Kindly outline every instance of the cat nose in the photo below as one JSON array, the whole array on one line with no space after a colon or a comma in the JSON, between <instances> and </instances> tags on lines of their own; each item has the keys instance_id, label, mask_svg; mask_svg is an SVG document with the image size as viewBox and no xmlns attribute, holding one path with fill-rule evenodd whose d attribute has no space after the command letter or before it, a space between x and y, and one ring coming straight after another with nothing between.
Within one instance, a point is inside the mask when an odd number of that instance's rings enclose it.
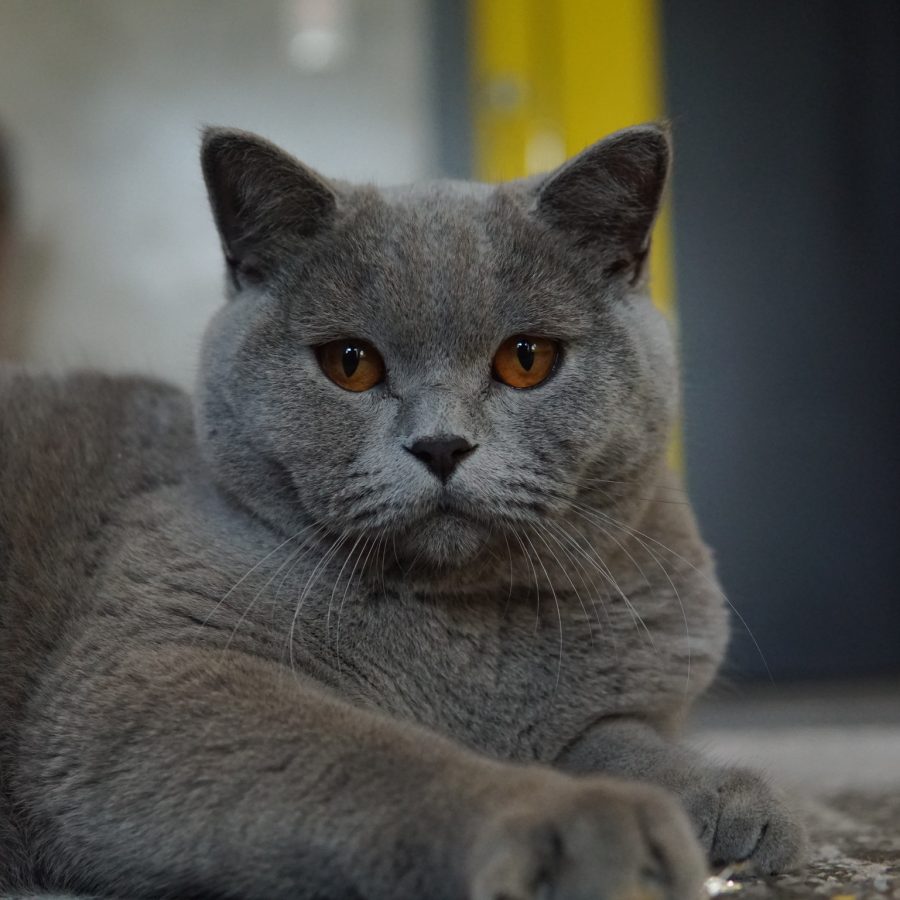
<instances>
[{"instance_id":1,"label":"cat nose","mask_svg":"<svg viewBox=\"0 0 900 900\"><path fill-rule=\"evenodd\" d=\"M445 483L450 478L460 461L476 449L477 445L472 445L464 437L449 435L439 435L416 440L411 446L404 446L406 450L420 460L438 478Z\"/></svg>"}]
</instances>

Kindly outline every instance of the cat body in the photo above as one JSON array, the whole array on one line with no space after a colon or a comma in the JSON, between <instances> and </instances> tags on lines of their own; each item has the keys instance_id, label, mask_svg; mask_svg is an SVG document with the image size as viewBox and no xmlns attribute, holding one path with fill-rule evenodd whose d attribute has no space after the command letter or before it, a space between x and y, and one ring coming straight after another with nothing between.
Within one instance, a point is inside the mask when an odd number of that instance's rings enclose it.
<instances>
[{"instance_id":1,"label":"cat body","mask_svg":"<svg viewBox=\"0 0 900 900\"><path fill-rule=\"evenodd\" d=\"M76 515L62 523L53 515L26 524L42 541L14 544L29 549L28 559L6 558L3 584L24 582L23 570L38 574L19 613L35 643L3 648L32 684L64 633L72 640L92 617L105 616L118 622L113 643L140 638L224 646L270 659L368 706L432 727L496 757L549 762L599 717L639 713L671 731L696 693L707 684L717 663L723 634L720 596L699 574L669 557L664 571L688 569L680 578L697 581L682 611L660 566L654 573L651 553L632 538L621 551L618 582L633 610L587 565L569 562L572 585L558 569L565 546L576 555L580 545L534 541L533 564L548 567L563 585L552 589L542 568L537 581L520 548L489 564L502 575L494 585L441 592L391 581L390 547L359 546L355 559L368 555L376 579L364 581L342 554L313 574L334 541L288 542L223 499L204 472L196 452L188 399L167 386L96 375L47 382L7 373L6 425L27 424L28 445L10 468L24 473L3 493L6 519L21 522L36 509L54 511L60 499L87 498L75 504ZM72 421L80 431L96 412L96 430L84 429L86 444L58 453L60 422ZM34 458L35 421L46 417L45 456ZM668 519L689 517L685 507L666 502L661 514ZM682 552L692 553L693 527L688 519ZM648 542L659 539L654 523L641 521ZM34 501L44 491L53 493L43 505ZM691 636L684 617L702 629ZM653 634L666 636L666 646L657 646Z\"/></svg>"},{"instance_id":2,"label":"cat body","mask_svg":"<svg viewBox=\"0 0 900 900\"><path fill-rule=\"evenodd\" d=\"M261 140L238 132L212 132L205 141L204 170L229 267L229 299L207 331L196 400L155 381L88 374L51 378L0 369L0 661L6 674L0 687L0 885L39 885L130 896L461 897L613 896L649 884L673 899L696 889L703 869L696 834L714 861L749 857L760 871L778 870L798 858L800 830L757 777L709 766L672 742L693 698L713 679L728 637L722 596L680 484L663 460L678 393L672 341L640 284L645 246L665 175L668 147L664 134L648 126L611 137L551 177L503 186L442 184L380 192L327 182ZM513 334L552 336L554 367L540 384L518 391L497 379L496 347ZM359 335L354 353L382 377L364 390L341 389L353 365L330 375L320 348ZM669 794L618 777L650 782L678 794L690 820Z\"/></svg>"}]
</instances>

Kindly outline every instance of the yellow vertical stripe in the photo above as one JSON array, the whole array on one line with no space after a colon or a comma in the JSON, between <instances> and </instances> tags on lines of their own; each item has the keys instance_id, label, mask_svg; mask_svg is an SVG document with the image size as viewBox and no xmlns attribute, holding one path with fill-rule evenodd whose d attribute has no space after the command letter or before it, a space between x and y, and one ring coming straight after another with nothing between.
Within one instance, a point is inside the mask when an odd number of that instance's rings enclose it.
<instances>
[{"instance_id":1,"label":"yellow vertical stripe","mask_svg":"<svg viewBox=\"0 0 900 900\"><path fill-rule=\"evenodd\" d=\"M520 3L515 0L475 0L471 17L473 29L472 39L477 99L475 113L476 147L478 176L491 182L518 177L525 171L525 150L533 119L529 76L532 52L530 44L530 16L520 14L528 2Z\"/></svg>"}]
</instances>

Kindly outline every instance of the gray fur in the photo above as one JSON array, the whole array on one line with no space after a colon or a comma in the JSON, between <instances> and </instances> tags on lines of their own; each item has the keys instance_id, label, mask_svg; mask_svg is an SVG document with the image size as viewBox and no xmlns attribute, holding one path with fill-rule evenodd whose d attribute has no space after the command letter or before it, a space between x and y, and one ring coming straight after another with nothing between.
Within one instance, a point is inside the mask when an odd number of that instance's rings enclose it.
<instances>
[{"instance_id":1,"label":"gray fur","mask_svg":"<svg viewBox=\"0 0 900 900\"><path fill-rule=\"evenodd\" d=\"M755 871L777 871L798 861L803 834L757 775L720 771L672 742L691 702L712 680L726 644L726 618L710 559L664 454L677 403L675 355L668 329L643 290L643 263L670 153L665 132L649 125L607 138L549 176L494 187L443 183L382 191L327 181L254 135L213 129L204 138L204 170L228 265L228 300L208 328L195 403L165 384L86 373L55 379L2 370L0 392L0 888L35 886L133 897L502 898L691 897L702 878L701 844L715 862L748 857ZM490 360L503 339L520 332L554 336L565 348L556 373L535 389L517 391L492 380ZM322 375L311 346L342 337L366 338L382 351L388 380L362 395L345 392ZM444 485L403 447L437 433L460 435L476 447Z\"/></svg>"}]
</instances>

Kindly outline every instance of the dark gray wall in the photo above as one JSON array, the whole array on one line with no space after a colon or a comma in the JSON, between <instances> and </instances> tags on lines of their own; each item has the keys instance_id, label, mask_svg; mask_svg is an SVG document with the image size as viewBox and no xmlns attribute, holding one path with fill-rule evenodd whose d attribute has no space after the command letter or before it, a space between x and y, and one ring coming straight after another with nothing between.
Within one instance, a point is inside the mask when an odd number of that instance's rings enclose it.
<instances>
[{"instance_id":1,"label":"dark gray wall","mask_svg":"<svg viewBox=\"0 0 900 900\"><path fill-rule=\"evenodd\" d=\"M716 548L726 589L752 629L775 677L900 671L900 442L898 436L900 373L900 4L889 0L673 0L664 4L668 102L676 137L675 219L679 305L686 376L686 447L690 482L705 534ZM729 669L733 676L765 674L760 655L738 625Z\"/></svg>"}]
</instances>

